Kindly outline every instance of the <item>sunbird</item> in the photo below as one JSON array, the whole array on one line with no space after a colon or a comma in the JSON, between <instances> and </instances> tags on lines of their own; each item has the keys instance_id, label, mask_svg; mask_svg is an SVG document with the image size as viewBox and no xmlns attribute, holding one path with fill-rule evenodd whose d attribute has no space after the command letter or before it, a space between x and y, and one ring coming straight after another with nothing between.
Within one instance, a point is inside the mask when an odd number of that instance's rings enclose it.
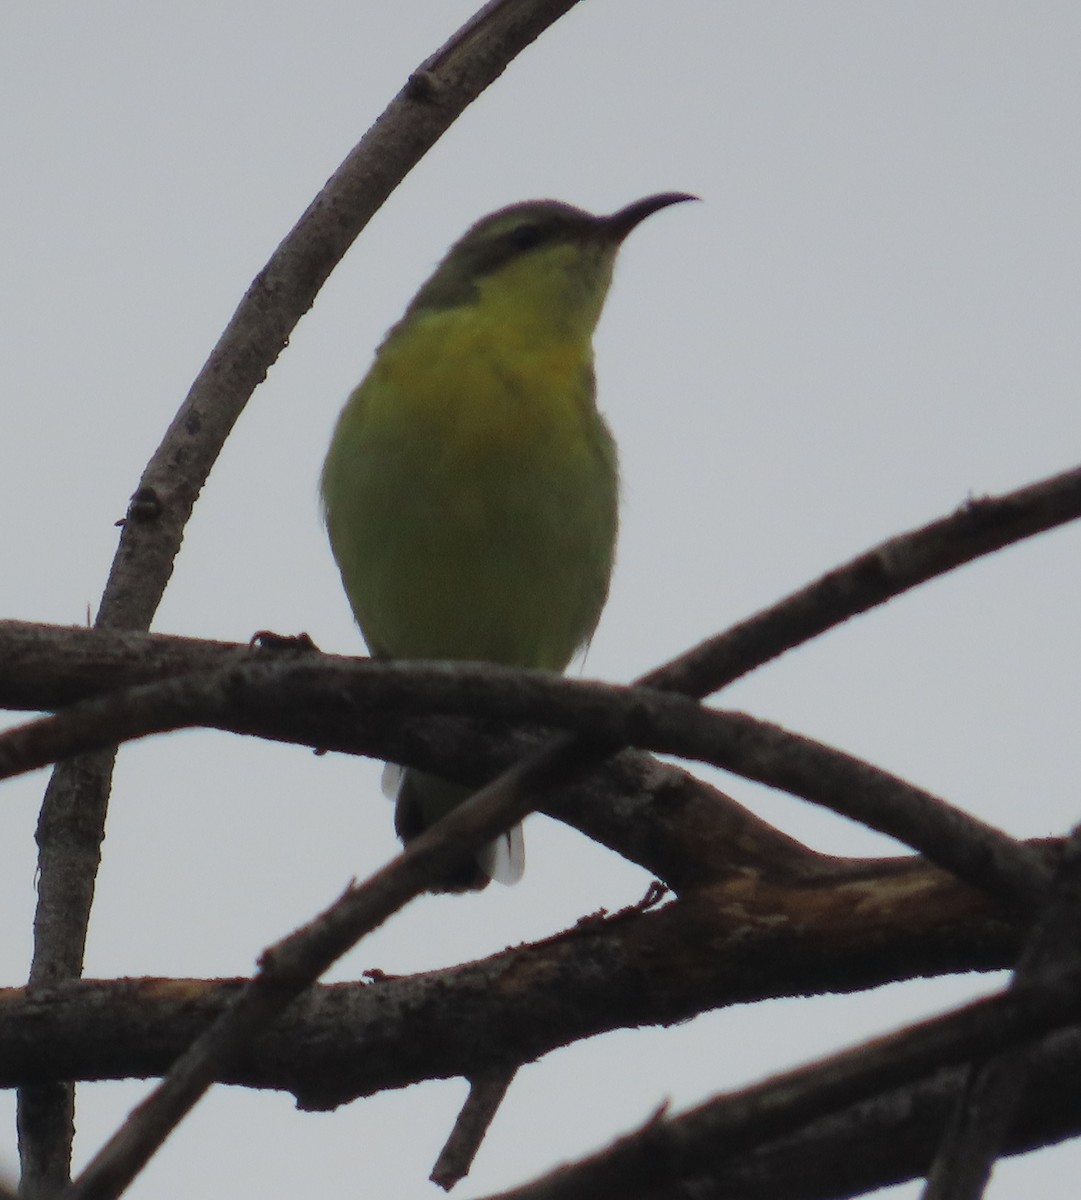
<instances>
[{"instance_id":1,"label":"sunbird","mask_svg":"<svg viewBox=\"0 0 1081 1200\"><path fill-rule=\"evenodd\" d=\"M615 443L595 403L592 339L610 284L617 251L631 230L655 211L696 197L664 192L601 217L555 200L528 201L504 208L478 221L451 248L377 349L372 366L341 411L323 467L320 493L330 542L353 613L373 656L394 659L472 660L561 672L592 636L607 596L617 537L619 481ZM406 843L469 796L469 788L409 768L397 786L395 830ZM525 867L520 827L500 838L435 886L442 891L480 890L492 878L515 883Z\"/></svg>"}]
</instances>

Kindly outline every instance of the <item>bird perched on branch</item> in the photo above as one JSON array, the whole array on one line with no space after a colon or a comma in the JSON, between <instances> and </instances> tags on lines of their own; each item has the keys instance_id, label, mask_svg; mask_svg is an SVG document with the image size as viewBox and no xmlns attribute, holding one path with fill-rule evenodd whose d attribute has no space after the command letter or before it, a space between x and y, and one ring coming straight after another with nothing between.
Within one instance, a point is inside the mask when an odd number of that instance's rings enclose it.
<instances>
[{"instance_id":1,"label":"bird perched on branch","mask_svg":"<svg viewBox=\"0 0 1081 1200\"><path fill-rule=\"evenodd\" d=\"M694 196L667 192L643 199L605 217L551 200L518 203L481 219L451 248L377 350L373 365L340 414L322 472L322 498L330 541L353 612L373 655L395 659L475 660L561 672L592 635L606 600L619 521L616 447L595 403L592 338L611 280L615 257L626 236L648 215ZM410 840L469 795L467 788L409 768L398 787L395 825L403 841ZM482 889L490 878L514 883L525 865L520 830L502 836L440 883L440 890Z\"/></svg>"}]
</instances>

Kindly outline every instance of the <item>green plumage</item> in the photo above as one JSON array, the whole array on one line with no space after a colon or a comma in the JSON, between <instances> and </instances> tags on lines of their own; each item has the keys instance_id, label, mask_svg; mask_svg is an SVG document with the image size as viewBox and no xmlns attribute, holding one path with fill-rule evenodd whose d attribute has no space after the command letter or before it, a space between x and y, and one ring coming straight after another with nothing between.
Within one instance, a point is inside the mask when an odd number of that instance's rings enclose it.
<instances>
[{"instance_id":1,"label":"green plumage","mask_svg":"<svg viewBox=\"0 0 1081 1200\"><path fill-rule=\"evenodd\" d=\"M591 338L610 280L614 257L624 235L647 214L682 197L655 197L605 219L550 201L513 206L480 222L451 250L378 350L371 369L341 413L325 463L322 490L328 533L350 603L372 653L393 658L475 660L561 671L593 633L607 594L617 531L618 481L614 443L595 405ZM468 795L466 789L408 771L398 798L397 828L407 841ZM484 885L471 863L444 884L452 889ZM521 868L513 864L501 874L516 877Z\"/></svg>"}]
</instances>

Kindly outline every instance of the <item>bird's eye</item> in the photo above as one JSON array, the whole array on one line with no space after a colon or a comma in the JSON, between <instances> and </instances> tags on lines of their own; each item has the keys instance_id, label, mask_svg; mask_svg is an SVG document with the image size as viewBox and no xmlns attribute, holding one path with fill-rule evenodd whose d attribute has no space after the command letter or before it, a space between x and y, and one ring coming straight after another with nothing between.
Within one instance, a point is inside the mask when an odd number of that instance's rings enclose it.
<instances>
[{"instance_id":1,"label":"bird's eye","mask_svg":"<svg viewBox=\"0 0 1081 1200\"><path fill-rule=\"evenodd\" d=\"M540 225L533 223L523 223L513 228L509 234L509 240L516 250L525 251L537 246L545 238L545 231Z\"/></svg>"}]
</instances>

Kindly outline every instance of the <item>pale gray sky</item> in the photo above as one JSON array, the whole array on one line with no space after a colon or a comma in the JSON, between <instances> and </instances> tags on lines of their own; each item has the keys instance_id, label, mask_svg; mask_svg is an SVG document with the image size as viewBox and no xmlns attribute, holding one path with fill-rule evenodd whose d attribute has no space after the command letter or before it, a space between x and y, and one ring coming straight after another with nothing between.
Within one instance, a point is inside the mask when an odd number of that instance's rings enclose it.
<instances>
[{"instance_id":1,"label":"pale gray sky","mask_svg":"<svg viewBox=\"0 0 1081 1200\"><path fill-rule=\"evenodd\" d=\"M969 495L1008 489L1077 463L1080 440L1081 317L1080 9L1075 3L721 3L716 0L587 0L518 60L413 173L346 257L242 419L200 501L155 629L245 641L255 629L306 630L325 650L362 653L317 517L316 479L335 415L379 340L443 250L479 215L513 200L551 195L602 212L658 190L692 190L704 199L653 218L628 241L597 341L600 399L620 443L626 492L618 573L584 673L624 681L882 539L950 511ZM78 624L98 601L126 497L250 278L409 72L472 12L473 1L100 3L8 5L0 16L0 202L5 266L0 293L5 429L0 448L0 510L6 514L0 615ZM724 701L843 746L1022 836L1061 832L1078 818L1081 529L1049 534L899 600L741 682ZM185 734L126 748L121 756L88 952L89 975L245 975L262 946L304 920L394 852L391 818L373 763L209 734ZM679 1107L990 987L971 978L713 1014L676 1030L617 1034L557 1055L521 1073L460 1195L474 1195L526 1179L633 1126L668 1096ZM365 1100L329 1115L296 1114L288 1097L219 1089L198 1107L131 1190L132 1197L351 1196L369 1188L392 1200L435 1196L426 1177L466 1089L456 1081ZM534 817L524 883L469 899L424 898L351 953L332 977L421 969L487 953L639 897L648 879L576 833ZM0 985L25 979L33 905L34 823L44 775L6 785L0 829ZM836 853L891 853L892 843L740 781L724 780L733 794L793 834ZM999 1168L990 1197L1073 1197L1081 1153L1071 1146ZM78 1156L85 1161L147 1085L81 1087ZM0 1158L15 1153L7 1098L0 1110Z\"/></svg>"}]
</instances>

